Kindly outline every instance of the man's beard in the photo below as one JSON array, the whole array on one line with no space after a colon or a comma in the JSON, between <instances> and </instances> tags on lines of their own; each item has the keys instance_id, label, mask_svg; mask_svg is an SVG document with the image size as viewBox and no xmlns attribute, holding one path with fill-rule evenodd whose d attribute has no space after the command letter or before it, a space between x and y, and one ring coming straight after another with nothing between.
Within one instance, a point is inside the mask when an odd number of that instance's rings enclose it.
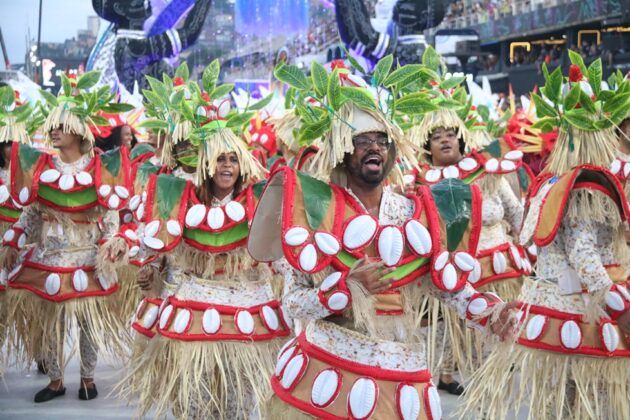
<instances>
[{"instance_id":1,"label":"man's beard","mask_svg":"<svg viewBox=\"0 0 630 420\"><path fill-rule=\"evenodd\" d=\"M377 172L373 171L368 171L362 164L357 168L349 165L348 168L351 173L354 177L359 179L366 184L372 186L376 187L382 183L386 176L384 168Z\"/></svg>"},{"instance_id":2,"label":"man's beard","mask_svg":"<svg viewBox=\"0 0 630 420\"><path fill-rule=\"evenodd\" d=\"M359 176L362 181L369 185L376 186L382 183L385 177L385 172L382 170L378 172L371 172L373 171L368 172L360 171Z\"/></svg>"}]
</instances>

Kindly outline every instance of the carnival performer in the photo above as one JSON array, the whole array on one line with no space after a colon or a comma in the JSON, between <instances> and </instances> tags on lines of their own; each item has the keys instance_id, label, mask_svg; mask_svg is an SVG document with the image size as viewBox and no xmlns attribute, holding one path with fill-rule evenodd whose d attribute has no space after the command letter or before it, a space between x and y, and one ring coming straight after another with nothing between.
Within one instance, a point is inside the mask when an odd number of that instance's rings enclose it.
<instances>
[{"instance_id":1,"label":"carnival performer","mask_svg":"<svg viewBox=\"0 0 630 420\"><path fill-rule=\"evenodd\" d=\"M628 358L630 354L630 295L624 285L629 258L624 236L628 208L622 186L608 170L616 155L617 139L613 128L627 114L629 81L620 76L615 79L616 91L601 89L601 60L597 60L587 69L580 55L569 50L571 65L567 81L559 68L550 74L543 66L546 83L541 90L545 97L532 94L540 120L536 124L546 131L559 127L559 136L546 166L530 196L529 205L520 238L522 244L535 243L539 248L535 280L526 280L519 299L522 303L522 325L516 344L509 348L500 346L490 355L482 369L476 372L467 393L466 413L481 411L486 418L507 418L509 411L527 403L531 418L624 419L630 417L630 364Z\"/></svg>"},{"instance_id":2,"label":"carnival performer","mask_svg":"<svg viewBox=\"0 0 630 420\"><path fill-rule=\"evenodd\" d=\"M515 174L521 165L522 152L518 150L511 150L509 146L501 141L491 139L474 115L473 130L469 130L465 123L455 111L441 107L434 111L424 114L420 123L409 130L408 135L410 142L417 144L423 148L426 161L421 167L416 180L420 185L432 185L444 179L456 178L468 183L474 183L480 187L483 196L482 225L477 257L481 265L469 280L478 290L495 292L503 298L511 300L517 296L522 282L522 276L530 272L531 268L524 249L513 242L518 235L522 223L523 207L520 198L516 196L507 179L508 175ZM438 91L437 97L431 101L439 107L440 101L450 96L449 92Z\"/></svg>"},{"instance_id":3,"label":"carnival performer","mask_svg":"<svg viewBox=\"0 0 630 420\"><path fill-rule=\"evenodd\" d=\"M44 125L48 142L59 153L50 155L21 144L14 144L11 157L11 196L24 208L19 220L4 234L2 268L8 270L7 308L9 321L13 323L29 360L43 356L50 380L50 384L35 395L35 402L44 402L65 394L63 371L64 362L63 351L66 337L79 337L79 349L81 356L81 377L78 395L83 401L97 397L94 375L98 351L103 349L122 350L127 346L124 323L111 308L118 287L116 275L107 269L105 262L123 246L124 242L117 237L118 213L129 197L128 164L125 150L117 150L99 156L92 153L94 139L88 125L92 123L107 123L96 116L97 111L117 112L127 110L127 105L110 103L113 98L105 89L88 93L83 90L94 86L100 75L91 71L73 81L62 75L63 87L59 97L44 95L52 106Z\"/></svg>"},{"instance_id":4,"label":"carnival performer","mask_svg":"<svg viewBox=\"0 0 630 420\"><path fill-rule=\"evenodd\" d=\"M163 276L163 282L177 286L158 308L150 300L138 309L134 325L136 329L156 332L143 354L133 361L121 392L139 396L139 410L143 414L153 406L158 416L170 409L177 418L247 418L270 392L268 378L273 368L273 356L290 332L272 288L272 273L268 266L255 263L244 248L256 203L255 180L264 179L265 171L249 152L245 143L238 136L249 119L246 114L232 113L226 120L209 113L212 109L212 92L230 93L215 85L220 70L216 59L203 73L203 95L185 95L200 89L194 81L189 81L185 70L177 72L186 81L178 86L164 84L164 96L160 100L168 103L173 123L162 155L175 147L176 154L172 156L184 167L196 167L197 185L173 175L153 174L149 180L145 205L144 230L141 236L144 247L159 255L150 265L155 283ZM185 106L198 111L194 114L186 113L181 101L188 101ZM169 102L169 97L179 97L179 102Z\"/></svg>"},{"instance_id":5,"label":"carnival performer","mask_svg":"<svg viewBox=\"0 0 630 420\"><path fill-rule=\"evenodd\" d=\"M168 140L168 121L179 117L169 108L161 107L157 104L147 101L145 111L146 119L144 123L149 134L149 145L157 144L156 152L148 159L138 164L133 170L134 188L134 196L130 199L128 209L133 219L133 224L123 233L130 242L129 265L120 268L135 279L134 284L141 292L142 296L133 300L134 306L139 301L138 311L142 310L146 313L156 313L164 300L175 292L177 285L169 282L164 275L156 277L150 263L158 257L151 250L141 246L139 238L144 231L145 227L149 181L154 174L168 174L190 182L197 188L196 167L181 163L196 159L196 150L185 137L188 133L181 133L177 143ZM144 318L133 318L132 327L136 332L132 353L129 363L134 366L148 344L149 340L155 336L157 329L155 318L145 316ZM163 153L165 142L171 149ZM129 310L128 315L133 313Z\"/></svg>"},{"instance_id":6,"label":"carnival performer","mask_svg":"<svg viewBox=\"0 0 630 420\"><path fill-rule=\"evenodd\" d=\"M22 103L18 92L13 90L10 86L1 86L0 91L0 98L7 98L0 110L0 120L3 124L0 128L0 235L4 235L7 230L18 220L21 212L21 207L12 200L10 193L9 167L11 160L11 150L14 142L25 144L31 143L27 126L28 121L33 113L32 107L27 104ZM7 310L5 300L5 293L8 271L3 269L0 273L0 347L4 347L7 331ZM12 348L6 348L5 357L0 359L0 375L2 375L4 363L8 357L13 355Z\"/></svg>"},{"instance_id":7,"label":"carnival performer","mask_svg":"<svg viewBox=\"0 0 630 420\"><path fill-rule=\"evenodd\" d=\"M624 187L627 198L630 187L630 183L627 182L630 175L630 114L622 120L617 129L617 131L619 142L617 157L612 163L610 169L613 174L616 175Z\"/></svg>"},{"instance_id":8,"label":"carnival performer","mask_svg":"<svg viewBox=\"0 0 630 420\"><path fill-rule=\"evenodd\" d=\"M249 238L248 248L253 257L261 261L285 260L283 306L290 317L305 322L305 329L281 350L271 382L275 395L269 403L269 418L391 418L396 413L404 418L441 418L439 394L432 384L417 326L423 294L430 293L443 300L478 327L491 324L496 332L509 334L509 308L500 305L497 297L475 293L458 265L450 260L451 251L465 270L472 269L472 264L464 266L463 261L472 262L478 225L470 219L480 211L479 190L459 182L422 189L422 195L401 196L385 180L401 182L403 176L395 162L413 166L416 152L402 139L402 132L381 113L363 81L347 77L349 70L336 68L330 76L321 68L315 68L311 81L291 78L300 71L297 67L282 65L274 72L279 80L295 84L297 103L310 96L327 105L331 111L306 110L300 137L324 135L321 146L310 167L318 179L288 168L281 169L270 179L257 208ZM451 239L449 248L437 228L445 222L443 210L450 206L467 222ZM496 323L487 323L488 312L493 310L498 315ZM430 268L431 274L422 279L423 287L417 286L418 278ZM467 202L448 202L456 196ZM315 126L325 128L318 132L309 133ZM319 114L318 121L309 118Z\"/></svg>"},{"instance_id":9,"label":"carnival performer","mask_svg":"<svg viewBox=\"0 0 630 420\"><path fill-rule=\"evenodd\" d=\"M518 294L523 276L531 271L531 265L525 250L514 243L514 238L521 229L523 206L506 178L519 173L523 152L512 150L504 141L491 138L478 111L470 107L467 94L460 85L464 78L443 80L438 74L444 74L439 55L429 47L424 56L423 65L436 76L422 86L431 99L418 108L430 110L423 114L412 113L409 117L411 126L407 132L408 140L423 150L421 167L416 176L416 185L433 185L443 180L458 179L465 183L477 185L483 194L481 218L482 225L476 257L478 263L467 279L478 291L495 293L504 299L513 300ZM457 317L434 300L429 298L427 318L422 323L426 325L427 339L433 349L431 364L441 372L438 388L456 395L462 394L464 389L454 377L457 368L464 380L483 360L483 354L488 352L493 342L483 335L465 327ZM461 103L458 107L446 107L448 103ZM447 81L450 88L443 88Z\"/></svg>"}]
</instances>

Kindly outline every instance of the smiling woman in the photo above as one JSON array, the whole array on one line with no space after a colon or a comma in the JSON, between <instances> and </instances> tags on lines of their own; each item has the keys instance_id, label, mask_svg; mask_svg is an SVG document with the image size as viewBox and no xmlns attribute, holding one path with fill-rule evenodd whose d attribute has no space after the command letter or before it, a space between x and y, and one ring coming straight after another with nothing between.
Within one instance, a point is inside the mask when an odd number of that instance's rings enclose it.
<instances>
[{"instance_id":1,"label":"smiling woman","mask_svg":"<svg viewBox=\"0 0 630 420\"><path fill-rule=\"evenodd\" d=\"M224 199L227 195L231 194L238 195L242 181L240 174L240 167L238 158L235 152L221 154L217 160L217 170L212 178L211 188L211 192L213 196L220 200Z\"/></svg>"},{"instance_id":2,"label":"smiling woman","mask_svg":"<svg viewBox=\"0 0 630 420\"><path fill-rule=\"evenodd\" d=\"M429 151L431 163L435 166L445 166L454 165L462 159L465 146L463 139L457 133L456 129L452 128L438 127L429 135L429 140L425 145L425 150Z\"/></svg>"}]
</instances>

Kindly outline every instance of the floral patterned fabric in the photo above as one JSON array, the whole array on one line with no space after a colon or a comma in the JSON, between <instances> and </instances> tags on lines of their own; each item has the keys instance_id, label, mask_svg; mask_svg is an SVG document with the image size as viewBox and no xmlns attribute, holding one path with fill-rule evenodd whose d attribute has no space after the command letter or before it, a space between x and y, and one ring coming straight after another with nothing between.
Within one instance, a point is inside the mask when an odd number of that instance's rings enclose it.
<instances>
[{"instance_id":1,"label":"floral patterned fabric","mask_svg":"<svg viewBox=\"0 0 630 420\"><path fill-rule=\"evenodd\" d=\"M495 194L484 194L482 208L482 228L479 243L479 251L486 249L492 248L507 242L514 242L508 232L509 228L514 236L520 231L523 215L523 206L504 177L500 177L498 188Z\"/></svg>"},{"instance_id":2,"label":"floral patterned fabric","mask_svg":"<svg viewBox=\"0 0 630 420\"><path fill-rule=\"evenodd\" d=\"M558 232L551 244L539 250L537 269L537 277L550 282L557 283L562 276L567 274L571 269L575 270L582 285L592 292L610 287L612 283L604 266L616 263L613 251L614 238L612 226L594 222L585 217L579 220L563 220ZM576 199L572 194L569 201Z\"/></svg>"}]
</instances>

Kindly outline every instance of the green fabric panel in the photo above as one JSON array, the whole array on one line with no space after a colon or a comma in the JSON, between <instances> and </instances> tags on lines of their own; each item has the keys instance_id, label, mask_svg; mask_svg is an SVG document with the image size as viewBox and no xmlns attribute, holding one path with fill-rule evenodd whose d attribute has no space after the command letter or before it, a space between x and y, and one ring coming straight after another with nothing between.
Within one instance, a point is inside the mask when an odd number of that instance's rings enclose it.
<instances>
[{"instance_id":1,"label":"green fabric panel","mask_svg":"<svg viewBox=\"0 0 630 420\"><path fill-rule=\"evenodd\" d=\"M485 169L482 165L477 171L471 174L464 179L463 182L467 184L471 184L472 183L484 173Z\"/></svg>"},{"instance_id":2,"label":"green fabric panel","mask_svg":"<svg viewBox=\"0 0 630 420\"><path fill-rule=\"evenodd\" d=\"M93 186L84 190L73 192L62 192L51 188L46 185L40 184L38 195L44 199L62 207L74 207L87 205L96 201L97 201L96 189Z\"/></svg>"},{"instance_id":3,"label":"green fabric panel","mask_svg":"<svg viewBox=\"0 0 630 420\"><path fill-rule=\"evenodd\" d=\"M10 209L2 207L0 207L0 215L16 219L20 217L22 211Z\"/></svg>"},{"instance_id":4,"label":"green fabric panel","mask_svg":"<svg viewBox=\"0 0 630 420\"><path fill-rule=\"evenodd\" d=\"M304 203L308 222L310 227L315 230L318 229L325 217L328 211L332 197L332 189L328 184L311 177L301 172L297 172L300 183L302 187Z\"/></svg>"},{"instance_id":5,"label":"green fabric panel","mask_svg":"<svg viewBox=\"0 0 630 420\"><path fill-rule=\"evenodd\" d=\"M158 210L160 217L165 220L168 220L174 208L181 202L183 193L186 186L186 181L180 178L170 175L162 174L157 177L156 194L156 198Z\"/></svg>"},{"instance_id":6,"label":"green fabric panel","mask_svg":"<svg viewBox=\"0 0 630 420\"><path fill-rule=\"evenodd\" d=\"M254 196L258 199L260 198L266 185L266 181L261 181L253 185L253 188L252 186Z\"/></svg>"},{"instance_id":7,"label":"green fabric panel","mask_svg":"<svg viewBox=\"0 0 630 420\"><path fill-rule=\"evenodd\" d=\"M486 152L490 154L492 156L496 158L500 158L502 156L501 147L501 146L498 140L495 140L484 148L483 147L482 152Z\"/></svg>"},{"instance_id":8,"label":"green fabric panel","mask_svg":"<svg viewBox=\"0 0 630 420\"><path fill-rule=\"evenodd\" d=\"M519 184L522 192L527 192L529 189L529 182L530 182L528 174L526 169L522 166L518 168L517 176L518 174Z\"/></svg>"},{"instance_id":9,"label":"green fabric panel","mask_svg":"<svg viewBox=\"0 0 630 420\"><path fill-rule=\"evenodd\" d=\"M120 148L114 149L101 154L101 161L103 165L107 170L110 173L115 177L117 177L120 171L121 167L121 159Z\"/></svg>"},{"instance_id":10,"label":"green fabric panel","mask_svg":"<svg viewBox=\"0 0 630 420\"><path fill-rule=\"evenodd\" d=\"M403 278L409 275L414 271L418 269L427 263L428 263L429 259L427 258L418 258L411 262L397 268L391 273L385 276L384 279L388 279L392 278L398 280Z\"/></svg>"},{"instance_id":11,"label":"green fabric panel","mask_svg":"<svg viewBox=\"0 0 630 420\"><path fill-rule=\"evenodd\" d=\"M150 145L148 144L138 144L131 150L130 155L130 159L133 160L142 155L148 153L153 153L155 149Z\"/></svg>"},{"instance_id":12,"label":"green fabric panel","mask_svg":"<svg viewBox=\"0 0 630 420\"><path fill-rule=\"evenodd\" d=\"M148 180L149 176L159 171L159 167L150 162L146 161L139 166L136 174L136 178L135 182L140 185L145 186Z\"/></svg>"},{"instance_id":13,"label":"green fabric panel","mask_svg":"<svg viewBox=\"0 0 630 420\"><path fill-rule=\"evenodd\" d=\"M215 247L223 246L235 243L247 237L248 235L248 229L247 222L243 222L228 230L220 233L212 233L203 231L199 229L184 229L184 237L195 241L203 245Z\"/></svg>"},{"instance_id":14,"label":"green fabric panel","mask_svg":"<svg viewBox=\"0 0 630 420\"><path fill-rule=\"evenodd\" d=\"M353 266L357 260L356 258L344 251L340 251L336 256L339 261L340 261L349 268Z\"/></svg>"},{"instance_id":15,"label":"green fabric panel","mask_svg":"<svg viewBox=\"0 0 630 420\"><path fill-rule=\"evenodd\" d=\"M472 213L472 194L470 186L457 179L445 179L434 185L431 189L434 200L447 231L447 247L450 252L456 250L468 228Z\"/></svg>"},{"instance_id":16,"label":"green fabric panel","mask_svg":"<svg viewBox=\"0 0 630 420\"><path fill-rule=\"evenodd\" d=\"M24 144L20 144L19 149L19 154L18 152L21 167L23 171L28 172L32 167L38 160L43 153L34 148Z\"/></svg>"}]
</instances>

